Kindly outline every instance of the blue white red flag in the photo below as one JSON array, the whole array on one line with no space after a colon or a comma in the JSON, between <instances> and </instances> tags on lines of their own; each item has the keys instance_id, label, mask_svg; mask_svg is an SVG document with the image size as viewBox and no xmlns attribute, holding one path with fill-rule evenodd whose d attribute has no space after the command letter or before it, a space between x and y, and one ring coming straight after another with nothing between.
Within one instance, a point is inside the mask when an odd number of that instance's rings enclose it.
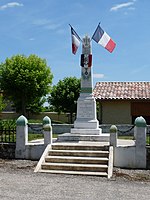
<instances>
[{"instance_id":1,"label":"blue white red flag","mask_svg":"<svg viewBox=\"0 0 150 200\"><path fill-rule=\"evenodd\" d=\"M100 23L97 28L92 37L93 40L102 46L110 52L112 52L114 49L116 45L116 44L110 37L100 26Z\"/></svg>"},{"instance_id":2,"label":"blue white red flag","mask_svg":"<svg viewBox=\"0 0 150 200\"><path fill-rule=\"evenodd\" d=\"M73 28L71 26L71 30L72 44L72 53L75 54L76 54L78 48L80 44L81 40L80 38Z\"/></svg>"}]
</instances>

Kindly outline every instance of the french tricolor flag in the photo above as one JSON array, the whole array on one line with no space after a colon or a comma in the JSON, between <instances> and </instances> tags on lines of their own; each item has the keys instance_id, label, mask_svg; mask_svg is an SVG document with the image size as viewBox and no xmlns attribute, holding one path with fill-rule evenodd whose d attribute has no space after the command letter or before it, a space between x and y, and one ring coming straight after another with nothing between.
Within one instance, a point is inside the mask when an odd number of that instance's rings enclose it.
<instances>
[{"instance_id":1,"label":"french tricolor flag","mask_svg":"<svg viewBox=\"0 0 150 200\"><path fill-rule=\"evenodd\" d=\"M71 27L71 37L72 37L72 52L73 54L76 54L77 50L80 44L81 40L77 33L75 32L75 30ZM70 25L71 26L71 25Z\"/></svg>"},{"instance_id":2,"label":"french tricolor flag","mask_svg":"<svg viewBox=\"0 0 150 200\"><path fill-rule=\"evenodd\" d=\"M102 46L110 52L112 52L114 49L116 45L116 44L110 37L100 26L100 24L99 24L95 32L92 37L93 40Z\"/></svg>"}]
</instances>

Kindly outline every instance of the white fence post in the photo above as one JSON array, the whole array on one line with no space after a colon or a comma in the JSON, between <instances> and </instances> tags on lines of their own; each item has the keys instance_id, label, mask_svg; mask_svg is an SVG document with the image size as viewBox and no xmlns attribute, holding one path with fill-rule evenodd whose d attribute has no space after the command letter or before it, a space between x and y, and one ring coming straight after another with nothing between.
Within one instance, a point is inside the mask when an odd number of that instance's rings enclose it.
<instances>
[{"instance_id":1,"label":"white fence post","mask_svg":"<svg viewBox=\"0 0 150 200\"><path fill-rule=\"evenodd\" d=\"M117 145L117 137L118 139L117 127L114 125L113 124L110 128L110 146L116 147Z\"/></svg>"},{"instance_id":2,"label":"white fence post","mask_svg":"<svg viewBox=\"0 0 150 200\"><path fill-rule=\"evenodd\" d=\"M16 144L15 157L18 158L22 158L22 159L24 158L25 160L26 156L26 148L25 146L28 142L28 124L27 126L28 121L27 121L26 117L25 117L22 115L17 119L16 124L17 124L16 131Z\"/></svg>"},{"instance_id":3,"label":"white fence post","mask_svg":"<svg viewBox=\"0 0 150 200\"><path fill-rule=\"evenodd\" d=\"M146 168L146 135L147 125L145 120L141 115L139 118L138 116L135 120L134 136L136 141L135 142L136 146L135 151L135 160L136 168Z\"/></svg>"},{"instance_id":4,"label":"white fence post","mask_svg":"<svg viewBox=\"0 0 150 200\"><path fill-rule=\"evenodd\" d=\"M43 130L44 134L44 145L47 146L48 144L52 144L52 130L51 121L49 117L47 116L46 115L43 119L43 128L44 132Z\"/></svg>"}]
</instances>

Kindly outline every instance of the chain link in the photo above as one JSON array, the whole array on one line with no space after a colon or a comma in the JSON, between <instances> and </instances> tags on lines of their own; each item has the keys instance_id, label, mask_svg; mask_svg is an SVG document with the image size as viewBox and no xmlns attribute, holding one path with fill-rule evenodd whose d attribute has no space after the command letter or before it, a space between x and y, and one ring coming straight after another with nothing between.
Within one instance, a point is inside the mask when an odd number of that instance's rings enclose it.
<instances>
[{"instance_id":1,"label":"chain link","mask_svg":"<svg viewBox=\"0 0 150 200\"><path fill-rule=\"evenodd\" d=\"M28 122L28 127L34 132L38 133L42 133L43 129L44 128L40 128L36 129L38 128L33 128Z\"/></svg>"},{"instance_id":2,"label":"chain link","mask_svg":"<svg viewBox=\"0 0 150 200\"><path fill-rule=\"evenodd\" d=\"M127 133L131 131L135 126L134 124L132 127L125 131L122 131L118 129L118 132L123 133Z\"/></svg>"}]
</instances>

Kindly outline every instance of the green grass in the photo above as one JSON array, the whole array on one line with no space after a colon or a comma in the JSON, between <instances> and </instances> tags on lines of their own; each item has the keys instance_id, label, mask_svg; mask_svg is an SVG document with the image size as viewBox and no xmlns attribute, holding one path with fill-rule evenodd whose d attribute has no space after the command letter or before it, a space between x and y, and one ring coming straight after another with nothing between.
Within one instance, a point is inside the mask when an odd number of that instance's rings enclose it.
<instances>
[{"instance_id":1,"label":"green grass","mask_svg":"<svg viewBox=\"0 0 150 200\"><path fill-rule=\"evenodd\" d=\"M134 140L134 137L132 136L118 136L118 139L130 140ZM146 139L146 144L150 145L150 139L148 135Z\"/></svg>"},{"instance_id":2,"label":"green grass","mask_svg":"<svg viewBox=\"0 0 150 200\"><path fill-rule=\"evenodd\" d=\"M28 136L28 141L36 140L41 139L42 139L44 138L43 134L37 134L29 133Z\"/></svg>"},{"instance_id":3,"label":"green grass","mask_svg":"<svg viewBox=\"0 0 150 200\"><path fill-rule=\"evenodd\" d=\"M133 136L118 136L118 140L119 139L132 140L134 139Z\"/></svg>"},{"instance_id":4,"label":"green grass","mask_svg":"<svg viewBox=\"0 0 150 200\"><path fill-rule=\"evenodd\" d=\"M53 133L53 138L57 138L59 134Z\"/></svg>"}]
</instances>

